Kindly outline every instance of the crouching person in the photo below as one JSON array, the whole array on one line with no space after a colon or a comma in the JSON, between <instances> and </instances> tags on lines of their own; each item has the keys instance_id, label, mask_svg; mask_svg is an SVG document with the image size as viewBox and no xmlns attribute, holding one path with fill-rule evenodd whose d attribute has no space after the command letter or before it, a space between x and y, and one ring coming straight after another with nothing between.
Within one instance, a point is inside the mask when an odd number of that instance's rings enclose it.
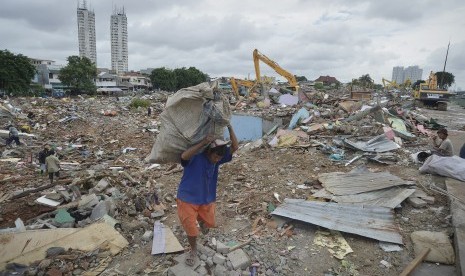
<instances>
[{"instance_id":1,"label":"crouching person","mask_svg":"<svg viewBox=\"0 0 465 276\"><path fill-rule=\"evenodd\" d=\"M217 139L216 140L210 135L204 138L203 141L193 146L182 153L181 158L181 164L184 168L184 172L178 188L177 201L178 215L183 228L186 233L191 250L187 256L186 260L186 264L191 266L195 263L197 256L197 237L199 234L198 224L205 235L209 229L216 226L215 219L215 207L218 172L220 165L232 161L232 155L238 148L238 141L232 127L228 125L228 129L230 134L231 146L229 147L227 142ZM198 152L206 146L206 149L202 152Z\"/></svg>"}]
</instances>

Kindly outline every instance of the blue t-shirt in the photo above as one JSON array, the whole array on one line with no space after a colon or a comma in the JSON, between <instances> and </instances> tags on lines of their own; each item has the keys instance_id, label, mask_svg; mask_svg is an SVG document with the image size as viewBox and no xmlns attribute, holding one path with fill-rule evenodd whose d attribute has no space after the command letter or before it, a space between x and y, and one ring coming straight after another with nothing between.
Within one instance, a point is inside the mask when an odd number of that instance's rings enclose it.
<instances>
[{"instance_id":1,"label":"blue t-shirt","mask_svg":"<svg viewBox=\"0 0 465 276\"><path fill-rule=\"evenodd\" d=\"M207 155L203 152L194 156L189 160L182 160L181 164L184 168L184 172L178 188L177 198L185 202L198 205L203 205L211 203L216 200L216 193L219 165L232 161L232 155L228 147L224 157L217 163L213 164L208 160Z\"/></svg>"}]
</instances>

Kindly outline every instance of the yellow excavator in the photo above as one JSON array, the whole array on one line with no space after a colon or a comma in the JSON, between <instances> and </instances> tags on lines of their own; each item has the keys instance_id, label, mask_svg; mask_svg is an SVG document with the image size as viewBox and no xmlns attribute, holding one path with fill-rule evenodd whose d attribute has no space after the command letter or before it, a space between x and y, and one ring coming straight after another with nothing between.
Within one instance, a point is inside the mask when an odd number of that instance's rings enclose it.
<instances>
[{"instance_id":1,"label":"yellow excavator","mask_svg":"<svg viewBox=\"0 0 465 276\"><path fill-rule=\"evenodd\" d=\"M397 81L390 81L386 79L382 78L383 87L387 90L392 89L399 89L399 85L395 82Z\"/></svg>"},{"instance_id":2,"label":"yellow excavator","mask_svg":"<svg viewBox=\"0 0 465 276\"><path fill-rule=\"evenodd\" d=\"M418 89L413 91L413 96L415 100L415 103L421 106L436 108L442 111L446 111L449 99L452 94L453 93L449 93L447 89L441 89L438 87L437 78L436 74L431 70L428 80L424 83L420 83Z\"/></svg>"},{"instance_id":3,"label":"yellow excavator","mask_svg":"<svg viewBox=\"0 0 465 276\"><path fill-rule=\"evenodd\" d=\"M294 75L284 69L278 64L263 54L261 53L256 49L253 52L253 57L255 69L256 77L256 81L255 85L260 85L262 84L260 72L260 68L259 61L263 62L275 70L275 72L284 77L288 82L290 87L293 91L298 92L299 88L298 83Z\"/></svg>"},{"instance_id":4,"label":"yellow excavator","mask_svg":"<svg viewBox=\"0 0 465 276\"><path fill-rule=\"evenodd\" d=\"M239 93L239 86L243 86L248 88L249 90L253 88L251 87L254 87L255 83L254 81L246 80L236 79L233 77L230 78L230 83L235 96L238 101L240 96Z\"/></svg>"}]
</instances>

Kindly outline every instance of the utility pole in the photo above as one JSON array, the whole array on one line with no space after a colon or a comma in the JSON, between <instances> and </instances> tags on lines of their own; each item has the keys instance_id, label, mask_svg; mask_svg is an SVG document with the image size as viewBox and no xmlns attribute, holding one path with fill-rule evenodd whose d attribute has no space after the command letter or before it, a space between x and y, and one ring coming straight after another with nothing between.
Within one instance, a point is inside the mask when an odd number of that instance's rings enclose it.
<instances>
[{"instance_id":1,"label":"utility pole","mask_svg":"<svg viewBox=\"0 0 465 276\"><path fill-rule=\"evenodd\" d=\"M450 44L450 41L449 41L447 50L445 60L443 69L443 73L441 77L441 83L440 81L441 87L442 89L444 86L443 82L444 80L445 70L447 61L449 48Z\"/></svg>"}]
</instances>

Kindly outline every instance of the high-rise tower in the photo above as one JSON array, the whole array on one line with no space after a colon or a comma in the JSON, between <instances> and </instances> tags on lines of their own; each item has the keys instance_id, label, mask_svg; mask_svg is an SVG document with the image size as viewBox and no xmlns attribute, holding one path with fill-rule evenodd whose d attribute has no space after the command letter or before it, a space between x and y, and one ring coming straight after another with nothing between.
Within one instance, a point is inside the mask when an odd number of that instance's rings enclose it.
<instances>
[{"instance_id":1,"label":"high-rise tower","mask_svg":"<svg viewBox=\"0 0 465 276\"><path fill-rule=\"evenodd\" d=\"M127 18L123 7L121 10L115 9L111 17L111 23L110 27L111 31L111 60L112 70L117 73L126 72L128 71L128 49Z\"/></svg>"},{"instance_id":2,"label":"high-rise tower","mask_svg":"<svg viewBox=\"0 0 465 276\"><path fill-rule=\"evenodd\" d=\"M87 5L86 0L82 2L78 1L77 14L78 31L79 53L80 57L84 56L90 59L93 63L97 64L96 43L95 20L95 13L87 9Z\"/></svg>"}]
</instances>

